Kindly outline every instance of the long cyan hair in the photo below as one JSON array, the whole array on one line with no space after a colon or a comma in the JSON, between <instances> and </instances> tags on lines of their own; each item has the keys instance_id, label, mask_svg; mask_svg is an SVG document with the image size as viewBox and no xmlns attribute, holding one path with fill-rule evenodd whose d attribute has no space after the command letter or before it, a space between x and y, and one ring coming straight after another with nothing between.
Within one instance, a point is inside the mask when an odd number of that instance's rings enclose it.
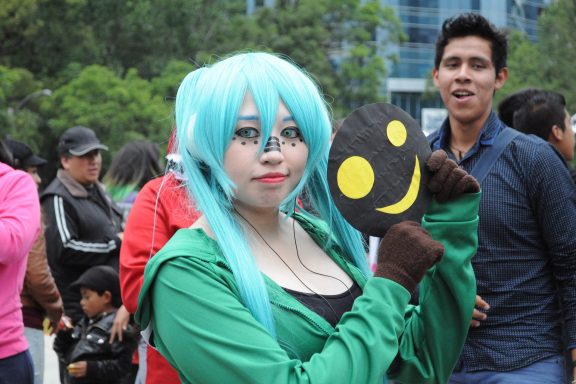
<instances>
[{"instance_id":1,"label":"long cyan hair","mask_svg":"<svg viewBox=\"0 0 576 384\"><path fill-rule=\"evenodd\" d=\"M235 186L224 171L224 156L234 134L239 111L247 92L251 93L258 110L261 124L260 152L262 151L272 131L280 100L287 107L298 126L309 151L307 162L302 179L281 204L280 209L290 216L295 210L296 199L306 184L313 208L327 224L327 230L332 236L323 247L327 248L333 240L340 246L346 256L367 276L369 271L360 234L348 224L337 210L331 198L326 177L331 126L328 110L317 86L306 73L287 60L269 53L242 53L220 61L201 73L191 72L183 81L177 93L175 111L178 144L189 192L198 209L204 214L214 234L221 251L228 262L238 286L242 301L252 314L272 335L276 336L274 322L266 286L242 229L233 213Z\"/></svg>"}]
</instances>

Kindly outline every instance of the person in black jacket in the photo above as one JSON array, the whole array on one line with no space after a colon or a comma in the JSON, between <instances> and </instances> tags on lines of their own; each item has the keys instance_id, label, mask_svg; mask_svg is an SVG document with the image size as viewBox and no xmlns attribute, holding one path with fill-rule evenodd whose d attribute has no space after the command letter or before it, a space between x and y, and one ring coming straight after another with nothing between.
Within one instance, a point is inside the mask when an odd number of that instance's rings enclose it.
<instances>
[{"instance_id":1,"label":"person in black jacket","mask_svg":"<svg viewBox=\"0 0 576 384\"><path fill-rule=\"evenodd\" d=\"M135 332L130 328L123 331L123 341L116 340L110 344L110 334L116 311L121 305L120 287L118 273L110 266L97 266L89 269L76 281L70 286L71 290L80 291L82 298L80 302L84 315L74 327L64 325L59 331L53 346L59 357L61 364L65 365L64 384L91 383L123 383L125 378L130 372L132 354L136 347L136 341Z\"/></svg>"},{"instance_id":2,"label":"person in black jacket","mask_svg":"<svg viewBox=\"0 0 576 384\"><path fill-rule=\"evenodd\" d=\"M46 228L45 232L48 262L63 299L65 315L75 323L82 317L79 292L68 290L69 285L90 267L101 265L109 265L118 271L118 264L122 233L121 225L122 215L98 180L102 164L100 151L108 149L98 139L91 129L79 125L65 131L59 140L58 147L61 168L54 179L41 195L41 203L45 214Z\"/></svg>"},{"instance_id":3,"label":"person in black jacket","mask_svg":"<svg viewBox=\"0 0 576 384\"><path fill-rule=\"evenodd\" d=\"M71 283L77 280L85 271L94 266L107 265L118 271L119 253L122 236L122 215L98 180L101 172L102 160L100 151L109 149L100 142L92 129L81 126L75 126L65 131L59 139L58 148L60 167L56 176L41 195L41 204L43 209L45 222L46 251L49 265L63 300L65 318L76 325L83 315L80 305L80 295L78 291L68 289ZM60 366L60 381L64 384L65 367Z\"/></svg>"}]
</instances>

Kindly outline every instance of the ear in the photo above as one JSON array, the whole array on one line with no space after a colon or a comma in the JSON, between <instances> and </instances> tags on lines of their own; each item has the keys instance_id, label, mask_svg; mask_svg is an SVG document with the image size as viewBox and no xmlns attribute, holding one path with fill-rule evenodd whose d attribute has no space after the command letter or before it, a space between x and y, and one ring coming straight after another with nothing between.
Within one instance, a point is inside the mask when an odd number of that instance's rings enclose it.
<instances>
[{"instance_id":1,"label":"ear","mask_svg":"<svg viewBox=\"0 0 576 384\"><path fill-rule=\"evenodd\" d=\"M497 90L498 90L503 87L508 77L508 71L507 67L505 67L500 70L496 77L495 88Z\"/></svg>"},{"instance_id":2,"label":"ear","mask_svg":"<svg viewBox=\"0 0 576 384\"><path fill-rule=\"evenodd\" d=\"M69 159L67 156L63 155L61 155L60 158L60 162L62 166L62 168L66 170L68 169L68 165Z\"/></svg>"},{"instance_id":3,"label":"ear","mask_svg":"<svg viewBox=\"0 0 576 384\"><path fill-rule=\"evenodd\" d=\"M564 131L557 125L553 125L550 131L549 138L549 142L551 138L558 142L563 140L564 136Z\"/></svg>"},{"instance_id":4,"label":"ear","mask_svg":"<svg viewBox=\"0 0 576 384\"><path fill-rule=\"evenodd\" d=\"M101 297L108 303L111 303L112 301L112 296L111 292L106 290L102 295Z\"/></svg>"},{"instance_id":5,"label":"ear","mask_svg":"<svg viewBox=\"0 0 576 384\"><path fill-rule=\"evenodd\" d=\"M432 75L433 81L436 87L438 87L439 86L438 81L438 69L436 68L435 67L432 71Z\"/></svg>"}]
</instances>

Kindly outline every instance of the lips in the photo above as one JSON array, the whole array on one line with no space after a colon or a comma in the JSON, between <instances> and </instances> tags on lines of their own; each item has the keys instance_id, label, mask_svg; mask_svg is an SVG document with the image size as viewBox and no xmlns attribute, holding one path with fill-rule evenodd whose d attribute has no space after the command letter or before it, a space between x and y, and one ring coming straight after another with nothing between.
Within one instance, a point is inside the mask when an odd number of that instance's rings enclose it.
<instances>
[{"instance_id":1,"label":"lips","mask_svg":"<svg viewBox=\"0 0 576 384\"><path fill-rule=\"evenodd\" d=\"M284 181L287 177L287 175L283 173L278 173L274 172L276 173L269 173L256 177L255 180L259 182L266 183L280 183Z\"/></svg>"},{"instance_id":2,"label":"lips","mask_svg":"<svg viewBox=\"0 0 576 384\"><path fill-rule=\"evenodd\" d=\"M461 99L475 95L474 94L474 93L470 91L466 90L457 90L453 92L452 91L452 95L457 98L460 99Z\"/></svg>"}]
</instances>

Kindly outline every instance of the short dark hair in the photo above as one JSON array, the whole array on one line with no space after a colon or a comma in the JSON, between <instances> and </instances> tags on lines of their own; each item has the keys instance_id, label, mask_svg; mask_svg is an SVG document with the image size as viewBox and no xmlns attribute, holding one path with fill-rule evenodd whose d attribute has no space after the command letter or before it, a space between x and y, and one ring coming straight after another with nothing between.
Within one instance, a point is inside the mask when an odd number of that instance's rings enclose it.
<instances>
[{"instance_id":1,"label":"short dark hair","mask_svg":"<svg viewBox=\"0 0 576 384\"><path fill-rule=\"evenodd\" d=\"M507 96L500 102L497 109L500 120L510 127L514 127L514 113L520 109L527 101L536 95L545 92L541 89L535 88L525 88Z\"/></svg>"},{"instance_id":2,"label":"short dark hair","mask_svg":"<svg viewBox=\"0 0 576 384\"><path fill-rule=\"evenodd\" d=\"M445 48L451 39L470 36L477 36L490 42L492 53L492 62L496 71L496 76L507 64L507 38L505 34L497 28L481 15L476 13L465 13L447 19L443 22L440 34L437 39L436 44L436 51L434 65L435 69L438 69L444 53Z\"/></svg>"},{"instance_id":3,"label":"short dark hair","mask_svg":"<svg viewBox=\"0 0 576 384\"><path fill-rule=\"evenodd\" d=\"M566 115L564 96L559 93L550 91L542 91L525 102L514 114L514 120L513 125L515 129L527 134L534 134L547 141L553 126L557 124L563 131L567 128L564 123Z\"/></svg>"}]
</instances>

